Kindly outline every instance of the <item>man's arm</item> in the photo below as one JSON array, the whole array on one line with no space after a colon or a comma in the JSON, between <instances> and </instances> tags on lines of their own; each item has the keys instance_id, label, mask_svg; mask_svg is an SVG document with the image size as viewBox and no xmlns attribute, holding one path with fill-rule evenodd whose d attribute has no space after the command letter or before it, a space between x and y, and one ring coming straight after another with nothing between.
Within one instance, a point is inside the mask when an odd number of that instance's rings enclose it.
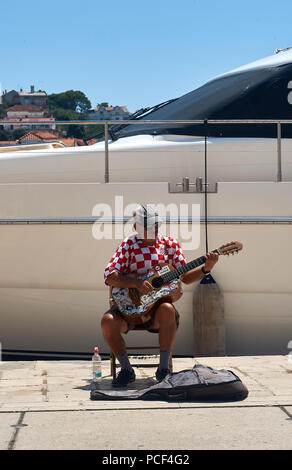
<instances>
[{"instance_id":1,"label":"man's arm","mask_svg":"<svg viewBox=\"0 0 292 470\"><path fill-rule=\"evenodd\" d=\"M135 277L129 275L121 274L115 271L110 274L106 280L106 284L110 286L116 287L127 288L137 288L141 293L145 294L149 292L153 289L152 285L146 280L139 280ZM204 277L204 275L200 266L184 274L180 277L181 281L186 284L190 284ZM217 253L208 253L205 255L206 259L204 266L206 271L210 271L217 262L219 257Z\"/></svg>"},{"instance_id":2,"label":"man's arm","mask_svg":"<svg viewBox=\"0 0 292 470\"><path fill-rule=\"evenodd\" d=\"M152 286L147 280L143 281L129 275L123 275L116 271L115 271L106 279L106 284L113 287L130 288L134 288L138 289L141 293L145 294L154 289L153 288Z\"/></svg>"},{"instance_id":3,"label":"man's arm","mask_svg":"<svg viewBox=\"0 0 292 470\"><path fill-rule=\"evenodd\" d=\"M202 267L198 267L184 274L180 277L181 281L186 284L190 284L203 278L204 277L204 273L202 271ZM205 254L206 260L204 266L205 271L211 271L211 270L217 262L219 257L220 256L216 253L211 253L213 252Z\"/></svg>"}]
</instances>

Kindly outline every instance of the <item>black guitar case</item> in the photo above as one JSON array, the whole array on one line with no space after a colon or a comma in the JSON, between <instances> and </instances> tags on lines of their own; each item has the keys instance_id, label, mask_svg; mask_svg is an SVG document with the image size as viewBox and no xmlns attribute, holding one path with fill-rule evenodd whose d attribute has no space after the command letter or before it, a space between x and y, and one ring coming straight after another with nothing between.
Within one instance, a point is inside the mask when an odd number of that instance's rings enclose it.
<instances>
[{"instance_id":1,"label":"black guitar case","mask_svg":"<svg viewBox=\"0 0 292 470\"><path fill-rule=\"evenodd\" d=\"M93 400L137 400L135 399L150 400L183 401L232 401L245 399L248 395L248 391L246 387L239 378L231 370L216 370L212 368L201 365L196 365L191 369L184 370L176 373L170 373L161 381L145 389L139 390L98 390L100 389L91 390L90 398Z\"/></svg>"}]
</instances>

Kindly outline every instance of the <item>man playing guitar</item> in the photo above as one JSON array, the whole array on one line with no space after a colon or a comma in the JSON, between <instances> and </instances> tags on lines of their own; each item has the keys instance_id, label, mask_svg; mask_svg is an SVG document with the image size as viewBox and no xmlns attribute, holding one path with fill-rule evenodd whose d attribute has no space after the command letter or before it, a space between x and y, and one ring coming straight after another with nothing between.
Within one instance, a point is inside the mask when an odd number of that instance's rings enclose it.
<instances>
[{"instance_id":1,"label":"man playing guitar","mask_svg":"<svg viewBox=\"0 0 292 470\"><path fill-rule=\"evenodd\" d=\"M141 205L134 214L134 228L137 233L125 239L114 254L105 269L105 283L109 286L121 288L135 288L142 294L146 294L153 290L152 285L146 280L140 280L128 274L143 274L157 265L166 263L177 268L186 264L186 261L180 246L174 238L158 235L158 229L162 222L159 216L150 205ZM162 380L169 372L169 360L171 351L173 347L179 322L179 315L173 304L167 301L163 301L158 306L153 317L142 325L134 325L127 322L115 304L103 316L101 323L102 332L107 343L119 361L121 366L120 374L112 382L113 387L124 387L135 380L135 373L129 362L124 340L121 333L126 333L131 329L144 329L159 334L160 358L160 363L156 373L157 380ZM213 252L205 255L206 260L203 266L195 268L180 276L180 280L187 285L201 279L211 270L218 260L218 254Z\"/></svg>"}]
</instances>

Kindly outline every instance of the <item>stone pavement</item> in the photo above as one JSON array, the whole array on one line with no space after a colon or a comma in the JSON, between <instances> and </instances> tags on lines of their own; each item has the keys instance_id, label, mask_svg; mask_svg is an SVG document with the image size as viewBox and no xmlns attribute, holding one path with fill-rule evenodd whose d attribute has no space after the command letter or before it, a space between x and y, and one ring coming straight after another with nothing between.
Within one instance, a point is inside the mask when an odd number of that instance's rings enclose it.
<instances>
[{"instance_id":1,"label":"stone pavement","mask_svg":"<svg viewBox=\"0 0 292 470\"><path fill-rule=\"evenodd\" d=\"M249 390L249 395L245 400L236 402L175 402L135 400L127 401L90 401L91 379L91 361L52 361L0 362L0 450L42 449L57 450L61 449L88 450L158 450L229 449L292 449L292 364L290 356L243 356L237 357L179 358L174 358L174 372L191 368L197 363L216 368L230 369L241 378ZM144 388L154 383L155 368L145 368L141 359L142 366L136 369L137 380L130 388ZM109 360L102 360L103 380L101 387L110 388L111 381Z\"/></svg>"}]
</instances>

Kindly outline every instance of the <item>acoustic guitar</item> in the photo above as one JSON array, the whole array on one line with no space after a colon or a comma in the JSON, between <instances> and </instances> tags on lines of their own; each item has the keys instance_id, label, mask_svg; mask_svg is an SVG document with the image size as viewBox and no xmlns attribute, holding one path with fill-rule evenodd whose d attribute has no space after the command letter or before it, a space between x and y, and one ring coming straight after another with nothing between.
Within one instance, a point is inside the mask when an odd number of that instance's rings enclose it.
<instances>
[{"instance_id":1,"label":"acoustic guitar","mask_svg":"<svg viewBox=\"0 0 292 470\"><path fill-rule=\"evenodd\" d=\"M148 321L154 314L160 303L164 302L168 302L172 303L178 300L182 295L180 276L193 269L203 264L206 259L204 255L178 268L174 268L171 264L159 264L150 269L147 273L143 274L135 275L139 280L146 280L152 284L153 290L146 294L142 294L135 288L128 288L112 287L112 297L123 317L128 323L137 324L142 324ZM228 255L238 253L243 247L242 242L235 241L222 245L219 249L212 250L219 255Z\"/></svg>"}]
</instances>

